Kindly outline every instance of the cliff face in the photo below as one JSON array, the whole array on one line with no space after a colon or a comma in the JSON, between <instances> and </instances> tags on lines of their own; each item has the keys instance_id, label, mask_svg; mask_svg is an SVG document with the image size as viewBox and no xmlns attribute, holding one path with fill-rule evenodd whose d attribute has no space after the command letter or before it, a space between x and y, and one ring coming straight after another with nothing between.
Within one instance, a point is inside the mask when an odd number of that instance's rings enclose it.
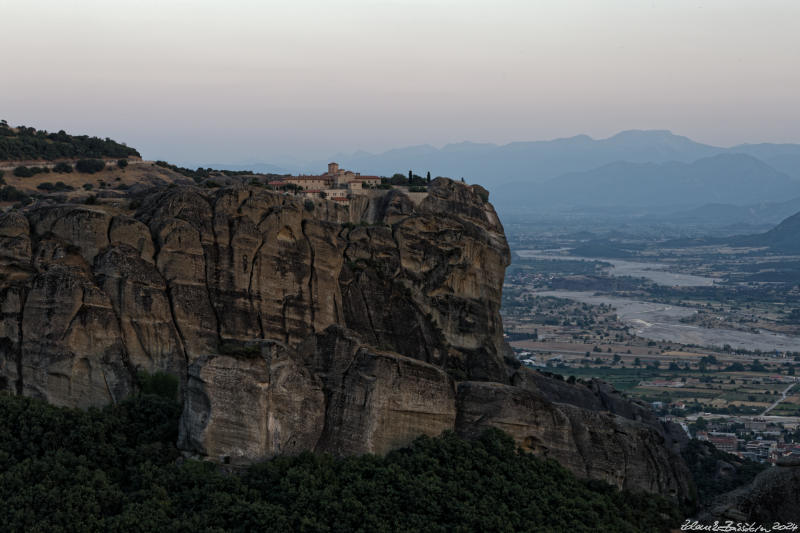
<instances>
[{"instance_id":1,"label":"cliff face","mask_svg":"<svg viewBox=\"0 0 800 533\"><path fill-rule=\"evenodd\" d=\"M0 221L0 389L45 399L55 404L86 407L117 401L134 390L137 370L162 371L180 376L184 407L179 445L210 457L251 460L309 449L339 453L384 452L408 443L418 435L453 430L470 435L489 425L506 429L527 449L554 458L581 475L603 479L619 486L680 496L688 494L687 479L671 451L668 434L650 414L607 392L508 370L499 309L503 275L510 258L502 227L483 189L437 178L423 201L415 203L398 191L355 198L349 207L318 200L313 205L256 187L232 186L211 192L193 187L170 187L148 195L135 212L97 206L67 205L6 213Z\"/></svg>"},{"instance_id":2,"label":"cliff face","mask_svg":"<svg viewBox=\"0 0 800 533\"><path fill-rule=\"evenodd\" d=\"M750 484L719 496L711 504L708 509L700 514L699 519L707 523L714 521L750 522L767 524L776 523L797 523L800 519L800 461L796 458L781 458L776 466L762 471Z\"/></svg>"},{"instance_id":3,"label":"cliff face","mask_svg":"<svg viewBox=\"0 0 800 533\"><path fill-rule=\"evenodd\" d=\"M647 424L605 411L586 410L569 404L554 403L527 389L491 382L463 382L458 385L457 432L473 437L489 426L497 427L512 435L522 448L557 461L580 477L600 479L618 487L637 491L652 492L678 498L690 493L689 476L685 466L666 444L664 432Z\"/></svg>"}]
</instances>

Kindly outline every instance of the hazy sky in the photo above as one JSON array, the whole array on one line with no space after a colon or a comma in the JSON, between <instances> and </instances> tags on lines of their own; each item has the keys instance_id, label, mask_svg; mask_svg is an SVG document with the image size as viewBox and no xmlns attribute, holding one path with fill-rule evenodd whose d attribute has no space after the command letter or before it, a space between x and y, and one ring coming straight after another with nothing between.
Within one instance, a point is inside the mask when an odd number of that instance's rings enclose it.
<instances>
[{"instance_id":1,"label":"hazy sky","mask_svg":"<svg viewBox=\"0 0 800 533\"><path fill-rule=\"evenodd\" d=\"M0 118L48 129L109 136L139 148L147 158L187 163L306 160L359 149L374 151L422 143L439 145L466 140L499 143L585 134L603 138L623 129L668 129L707 143L729 145L745 142L800 142L800 0L659 0L492 0L280 1L214 0L0 0L4 52L0 58Z\"/></svg>"}]
</instances>

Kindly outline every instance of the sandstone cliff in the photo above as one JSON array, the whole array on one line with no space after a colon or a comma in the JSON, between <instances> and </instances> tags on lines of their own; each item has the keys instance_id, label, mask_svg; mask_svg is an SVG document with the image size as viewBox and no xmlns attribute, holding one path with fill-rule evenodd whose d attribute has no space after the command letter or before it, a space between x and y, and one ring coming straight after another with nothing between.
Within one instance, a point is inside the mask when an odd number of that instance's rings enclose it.
<instances>
[{"instance_id":1,"label":"sandstone cliff","mask_svg":"<svg viewBox=\"0 0 800 533\"><path fill-rule=\"evenodd\" d=\"M620 397L601 384L572 385L507 366L499 310L502 282L510 256L503 230L484 189L437 178L423 201L415 203L398 191L356 197L349 207L320 199L312 204L257 187L235 185L212 191L186 186L151 191L135 211L106 206L60 205L2 214L0 225L0 389L46 399L54 404L87 407L114 402L135 390L138 370L167 372L180 377L184 407L179 444L187 450L214 458L247 461L306 450L340 453L384 452L408 443L420 434L436 435L447 429L471 435L490 425L505 429L529 450L555 459L580 475L605 480L617 486L683 497L689 493L686 469L673 452L669 433L648 411Z\"/></svg>"}]
</instances>

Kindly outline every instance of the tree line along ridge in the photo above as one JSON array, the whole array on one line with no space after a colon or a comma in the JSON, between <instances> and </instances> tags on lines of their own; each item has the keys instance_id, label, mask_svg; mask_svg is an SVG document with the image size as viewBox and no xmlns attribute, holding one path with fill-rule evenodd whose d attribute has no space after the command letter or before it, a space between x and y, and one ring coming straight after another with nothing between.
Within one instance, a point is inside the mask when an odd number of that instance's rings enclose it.
<instances>
[{"instance_id":1,"label":"tree line along ridge","mask_svg":"<svg viewBox=\"0 0 800 533\"><path fill-rule=\"evenodd\" d=\"M98 137L83 135L71 135L61 130L56 133L52 133L31 127L23 126L12 127L4 120L0 120L0 161L44 160L49 161L61 159L118 158L141 157L137 150L108 138L102 139Z\"/></svg>"}]
</instances>

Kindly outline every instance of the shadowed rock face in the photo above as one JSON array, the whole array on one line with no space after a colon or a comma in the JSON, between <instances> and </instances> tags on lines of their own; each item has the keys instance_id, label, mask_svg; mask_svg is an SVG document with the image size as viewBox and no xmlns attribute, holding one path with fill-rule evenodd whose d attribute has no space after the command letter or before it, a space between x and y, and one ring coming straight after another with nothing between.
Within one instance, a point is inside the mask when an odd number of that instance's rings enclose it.
<instances>
[{"instance_id":1,"label":"shadowed rock face","mask_svg":"<svg viewBox=\"0 0 800 533\"><path fill-rule=\"evenodd\" d=\"M382 453L408 443L421 434L434 435L453 429L469 436L490 425L508 430L525 448L556 459L579 475L607 480L617 486L681 496L689 493L680 461L672 455L668 434L649 412L599 385L570 385L519 370L509 378L499 310L503 277L510 256L501 225L483 188L437 178L425 199L415 203L398 191L356 197L348 208L325 200L309 206L296 198L240 184L211 192L190 186L160 189L144 199L135 214L101 206L62 205L0 215L0 390L44 398L59 405L89 407L117 401L136 389L136 371L162 371L180 376L184 403L179 446L202 455L245 462L309 449L339 454Z\"/></svg>"},{"instance_id":2,"label":"shadowed rock face","mask_svg":"<svg viewBox=\"0 0 800 533\"><path fill-rule=\"evenodd\" d=\"M618 487L636 491L657 492L666 496L679 497L689 492L688 472L685 467L664 444L663 431L609 412L582 409L572 405L549 402L540 395L519 387L487 382L462 382L458 388L458 417L455 430L467 436L474 436L490 426L498 427L513 436L524 449L555 460L579 476L602 480Z\"/></svg>"},{"instance_id":3,"label":"shadowed rock face","mask_svg":"<svg viewBox=\"0 0 800 533\"><path fill-rule=\"evenodd\" d=\"M435 436L453 428L456 416L454 380L441 368L397 353L378 351L362 342L353 332L333 326L304 347L307 363L322 380L326 398L325 425L315 449L335 453L383 453L408 444L410 435L425 435Z\"/></svg>"},{"instance_id":4,"label":"shadowed rock face","mask_svg":"<svg viewBox=\"0 0 800 533\"><path fill-rule=\"evenodd\" d=\"M314 449L322 431L324 420L324 399L319 380L293 358L293 354L282 343L267 341L249 346L250 351L238 354L201 356L189 367L179 439L181 447L217 458L226 457L233 461L262 459L278 454L289 454Z\"/></svg>"},{"instance_id":5,"label":"shadowed rock face","mask_svg":"<svg viewBox=\"0 0 800 533\"><path fill-rule=\"evenodd\" d=\"M543 373L523 367L514 372L510 379L511 384L540 396L551 402L559 404L568 404L585 410L601 412L605 411L623 418L635 421L650 427L663 437L665 446L677 454L688 439L683 429L675 423L662 423L649 408L641 402L625 397L608 383L595 379L577 384L571 384L560 379L554 379Z\"/></svg>"},{"instance_id":6,"label":"shadowed rock face","mask_svg":"<svg viewBox=\"0 0 800 533\"><path fill-rule=\"evenodd\" d=\"M698 518L707 524L716 520L722 522L729 520L736 522L753 522L763 524L799 522L800 518L800 462L796 459L784 458L778 461L777 466L765 470L756 476L750 484L719 496Z\"/></svg>"}]
</instances>

